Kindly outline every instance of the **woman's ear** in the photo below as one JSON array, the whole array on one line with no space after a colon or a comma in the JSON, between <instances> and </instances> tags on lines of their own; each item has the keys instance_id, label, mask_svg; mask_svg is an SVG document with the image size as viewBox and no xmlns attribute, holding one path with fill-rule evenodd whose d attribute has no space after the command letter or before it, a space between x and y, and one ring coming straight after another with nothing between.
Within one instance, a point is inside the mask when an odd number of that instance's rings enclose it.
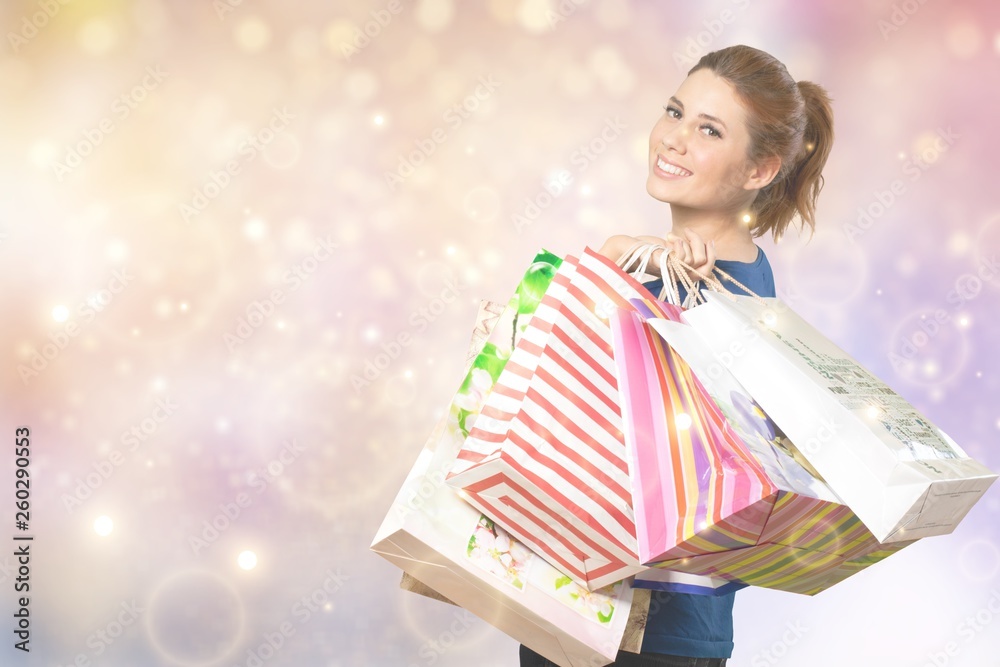
<instances>
[{"instance_id":1,"label":"woman's ear","mask_svg":"<svg viewBox=\"0 0 1000 667\"><path fill-rule=\"evenodd\" d=\"M744 188L750 190L758 190L768 186L778 173L781 167L781 160L779 156L775 155L765 158L751 167Z\"/></svg>"}]
</instances>

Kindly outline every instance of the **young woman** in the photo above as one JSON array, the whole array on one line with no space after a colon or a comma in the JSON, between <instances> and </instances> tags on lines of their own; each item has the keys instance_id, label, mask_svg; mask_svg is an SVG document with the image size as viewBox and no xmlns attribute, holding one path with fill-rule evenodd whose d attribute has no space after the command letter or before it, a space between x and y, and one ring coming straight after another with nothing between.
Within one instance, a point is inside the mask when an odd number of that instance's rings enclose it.
<instances>
[{"instance_id":1,"label":"young woman","mask_svg":"<svg viewBox=\"0 0 1000 667\"><path fill-rule=\"evenodd\" d=\"M775 296L773 276L767 257L753 239L770 232L777 241L797 214L802 227L815 228L815 204L823 183L822 172L833 141L833 119L829 96L819 85L794 81L780 61L760 50L738 44L703 56L667 103L650 136L647 192L671 207L671 229L665 237L615 235L606 241L599 252L615 261L639 240L661 245L691 266L694 281L718 267L760 296ZM733 606L735 593L718 597L658 592L653 593L640 655L620 651L614 665L637 667L713 667L725 665L733 650ZM552 667L552 663L522 645L519 658L522 667ZM646 271L658 274L658 250ZM646 284L658 296L662 278ZM729 291L743 293L734 283L722 282ZM682 300L687 296L683 286L678 286Z\"/></svg>"}]
</instances>

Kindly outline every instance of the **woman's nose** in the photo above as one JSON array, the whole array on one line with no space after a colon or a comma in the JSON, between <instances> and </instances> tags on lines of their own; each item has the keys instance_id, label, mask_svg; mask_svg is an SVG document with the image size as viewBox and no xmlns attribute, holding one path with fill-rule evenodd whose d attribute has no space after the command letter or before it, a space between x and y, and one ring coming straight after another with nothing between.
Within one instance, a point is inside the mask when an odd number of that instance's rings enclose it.
<instances>
[{"instance_id":1,"label":"woman's nose","mask_svg":"<svg viewBox=\"0 0 1000 667\"><path fill-rule=\"evenodd\" d=\"M686 145L690 134L690 130L685 124L679 124L667 130L661 138L661 144L667 149L672 149L680 153L684 153L686 149Z\"/></svg>"}]
</instances>

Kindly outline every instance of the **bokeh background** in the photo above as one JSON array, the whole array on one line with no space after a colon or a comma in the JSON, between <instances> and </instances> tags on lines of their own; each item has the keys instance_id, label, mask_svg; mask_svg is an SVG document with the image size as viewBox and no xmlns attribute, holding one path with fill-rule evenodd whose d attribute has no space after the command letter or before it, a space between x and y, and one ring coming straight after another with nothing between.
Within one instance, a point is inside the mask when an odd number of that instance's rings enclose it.
<instances>
[{"instance_id":1,"label":"bokeh background","mask_svg":"<svg viewBox=\"0 0 1000 667\"><path fill-rule=\"evenodd\" d=\"M766 49L785 62L794 78L820 82L834 97L837 139L826 172L815 235L758 240L773 264L780 297L915 404L975 457L1000 472L1000 325L1000 207L997 196L1000 11L993 0L940 2L741 0L692 3L627 0L352 1L202 0L4 0L0 57L0 239L3 465L3 514L11 536L0 557L3 665L247 665L270 633L293 629L267 666L516 666L518 644L478 619L439 648L459 614L453 607L399 590L399 571L369 550L371 540L425 438L457 388L479 299L505 300L538 248L572 254L615 233L666 234L670 208L645 194L647 132L699 55L738 42ZM1000 652L1000 487L995 487L952 535L925 540L813 598L753 588L737 595L735 666L992 665ZM14 428L31 427L31 653L14 651ZM366 365L384 352L392 362L365 377ZM547 199L546 184L570 183Z\"/></svg>"}]
</instances>

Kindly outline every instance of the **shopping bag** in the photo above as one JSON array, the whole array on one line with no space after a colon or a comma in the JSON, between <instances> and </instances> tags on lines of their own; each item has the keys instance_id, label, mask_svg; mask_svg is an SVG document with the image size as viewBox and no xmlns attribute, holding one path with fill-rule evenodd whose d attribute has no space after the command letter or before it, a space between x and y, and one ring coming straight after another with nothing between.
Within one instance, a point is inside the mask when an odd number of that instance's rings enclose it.
<instances>
[{"instance_id":1,"label":"shopping bag","mask_svg":"<svg viewBox=\"0 0 1000 667\"><path fill-rule=\"evenodd\" d=\"M474 614L555 663L568 667L604 665L613 661L624 639L633 595L630 581L620 581L594 593L578 586L459 497L458 493L442 481L448 458L439 451L460 441L458 424L453 413L443 418L408 476L373 541L370 548L442 596Z\"/></svg>"},{"instance_id":2,"label":"shopping bag","mask_svg":"<svg viewBox=\"0 0 1000 667\"><path fill-rule=\"evenodd\" d=\"M621 649L639 652L643 626L628 626L629 618L641 623L641 609L632 610L634 594L629 581L620 581L598 592L579 587L466 502L444 480L484 398L523 326L518 322L531 314L532 306L525 304L538 295L538 283L525 290L525 280L497 320L495 326L470 368L460 390L425 445L373 540L371 548L446 600L460 605L561 666L608 665ZM529 275L542 270L537 261ZM550 257L552 270L559 258Z\"/></svg>"},{"instance_id":3,"label":"shopping bag","mask_svg":"<svg viewBox=\"0 0 1000 667\"><path fill-rule=\"evenodd\" d=\"M908 542L925 537L950 533L998 476L966 454L957 443L888 386L776 298L763 299L763 303L744 297L724 298L706 292L706 303L685 311L682 318L695 329L714 354L726 360L727 367L746 390L797 447L804 458L881 543Z\"/></svg>"},{"instance_id":4,"label":"shopping bag","mask_svg":"<svg viewBox=\"0 0 1000 667\"><path fill-rule=\"evenodd\" d=\"M638 557L628 470L607 316L617 307L631 307L627 299L654 297L615 263L587 248L580 258L566 257L507 364L464 446L448 479L474 505L579 584L593 590L645 570Z\"/></svg>"},{"instance_id":5,"label":"shopping bag","mask_svg":"<svg viewBox=\"0 0 1000 667\"><path fill-rule=\"evenodd\" d=\"M621 386L625 434L632 462L632 479L641 561L671 568L784 590L817 592L818 584L843 562L859 555L850 545L867 532L818 476L803 463L793 444L783 437L726 370L709 354L691 327L665 319L648 318L655 313L636 303L646 314L621 310L612 316L612 329ZM782 563L779 558L792 553L797 557ZM869 551L879 546L872 539Z\"/></svg>"}]
</instances>

